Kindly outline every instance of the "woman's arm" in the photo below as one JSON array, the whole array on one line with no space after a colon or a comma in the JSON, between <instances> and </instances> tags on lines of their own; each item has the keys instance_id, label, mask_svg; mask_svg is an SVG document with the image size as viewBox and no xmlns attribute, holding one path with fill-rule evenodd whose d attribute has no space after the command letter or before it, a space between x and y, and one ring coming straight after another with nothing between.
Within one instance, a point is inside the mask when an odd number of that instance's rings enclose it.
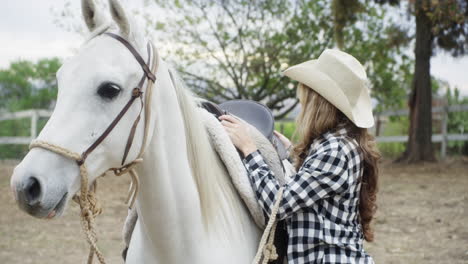
<instances>
[{"instance_id":1,"label":"woman's arm","mask_svg":"<svg viewBox=\"0 0 468 264\"><path fill-rule=\"evenodd\" d=\"M298 173L288 179L284 186L283 196L278 213L278 219L284 219L288 217L292 214L305 208L309 207L319 200L347 190L349 186L347 166L348 162L346 156L336 143L337 147L320 147L307 158ZM276 194L280 187L279 183L275 178L273 173L265 162L259 149L247 155L243 160L244 164L249 173L250 179L260 205L265 212L270 216Z\"/></svg>"},{"instance_id":2,"label":"woman's arm","mask_svg":"<svg viewBox=\"0 0 468 264\"><path fill-rule=\"evenodd\" d=\"M348 180L348 161L339 140L335 139L331 139L323 142L314 149L305 160L299 172L287 179L284 189L283 195L278 214L278 219L283 219L289 216L293 213L310 206L317 201L348 189L349 185ZM228 133L233 144L243 152L245 158L243 160L245 166L249 173L250 180L260 205L267 214L271 216L271 210L273 206L276 194L280 187L279 183L275 178L273 173L264 160L261 154L247 133L247 127L234 117L227 115L223 115L219 117L222 124Z\"/></svg>"}]
</instances>

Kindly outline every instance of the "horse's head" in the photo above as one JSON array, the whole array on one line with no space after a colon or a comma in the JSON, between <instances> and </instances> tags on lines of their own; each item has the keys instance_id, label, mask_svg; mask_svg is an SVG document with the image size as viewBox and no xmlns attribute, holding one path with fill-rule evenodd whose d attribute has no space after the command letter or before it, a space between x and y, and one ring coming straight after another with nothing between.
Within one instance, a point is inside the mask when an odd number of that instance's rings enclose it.
<instances>
[{"instance_id":1,"label":"horse's head","mask_svg":"<svg viewBox=\"0 0 468 264\"><path fill-rule=\"evenodd\" d=\"M132 97L132 91L142 79L143 69L132 54L122 43L107 35L102 35L104 31L113 32L127 39L136 49L146 62L148 55L146 43L143 37L129 21L122 7L114 0L110 0L109 4L113 22L109 24L96 7L92 0L82 0L82 10L86 24L91 32L91 37L73 58L66 61L57 73L58 89L57 103L53 113L37 140L49 142L80 154L91 146L106 129ZM43 218L61 214L70 199L80 189L80 174L76 161L42 148L33 148L15 169L11 181L11 187L21 209L34 216ZM106 138L90 153L86 160L90 183L109 168L120 167L131 128L140 111L140 102L139 97L132 105ZM136 130L133 142L126 160L130 161L136 158L141 148L144 125L141 121Z\"/></svg>"}]
</instances>

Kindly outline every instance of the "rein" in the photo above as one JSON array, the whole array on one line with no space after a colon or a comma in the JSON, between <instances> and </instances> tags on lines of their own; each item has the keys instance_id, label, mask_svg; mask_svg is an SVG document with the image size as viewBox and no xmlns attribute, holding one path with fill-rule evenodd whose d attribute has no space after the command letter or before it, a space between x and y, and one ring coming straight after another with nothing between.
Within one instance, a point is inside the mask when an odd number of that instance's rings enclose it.
<instances>
[{"instance_id":1,"label":"rein","mask_svg":"<svg viewBox=\"0 0 468 264\"><path fill-rule=\"evenodd\" d=\"M94 220L102 211L95 194L97 185L96 180L89 189L88 174L85 162L89 154L93 152L107 137L130 108L133 103L139 99L141 107L139 112L130 130L121 163L121 167L115 168L111 168L106 171L113 171L117 177L128 172L130 174L132 182L126 202L130 208L133 206L138 191L139 179L134 167L143 161L142 157L144 152L148 134L150 115L150 108L152 88L156 80L155 74L158 67L159 57L157 51L150 41L147 45L148 59L146 63L135 48L125 39L120 36L109 32L104 33L104 34L117 40L125 46L130 51L142 68L144 73L136 87L132 91L131 97L119 113L100 136L84 151L80 154L46 141L36 140L32 141L29 148L42 148L66 157L75 161L79 167L81 180L81 185L80 194L73 197L73 200L80 205L81 214L80 216L82 228L86 236L90 249L88 257L88 264L92 263L95 254L101 264L105 264L104 258L97 245L97 238ZM141 113L145 110L144 131L144 135L142 145L139 153L136 159L126 164L125 163L127 156L132 145L136 129L141 118ZM143 92L143 84L148 79L145 92ZM153 61L152 66L150 69L151 59L151 52L153 52Z\"/></svg>"}]
</instances>

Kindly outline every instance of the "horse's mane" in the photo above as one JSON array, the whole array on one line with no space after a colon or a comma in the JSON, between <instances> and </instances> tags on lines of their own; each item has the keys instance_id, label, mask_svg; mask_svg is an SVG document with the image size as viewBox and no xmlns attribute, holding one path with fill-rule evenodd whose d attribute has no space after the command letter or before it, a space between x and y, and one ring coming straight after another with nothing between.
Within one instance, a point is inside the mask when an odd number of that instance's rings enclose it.
<instances>
[{"instance_id":1,"label":"horse's mane","mask_svg":"<svg viewBox=\"0 0 468 264\"><path fill-rule=\"evenodd\" d=\"M200 107L200 103L203 99L197 97L187 88L182 80L174 70L169 70L174 85L184 122L190 163L194 179L197 185L200 197L201 205L205 226L209 230L229 230L230 225L244 226L241 221L242 209L242 205L230 180L227 176L227 170L214 149L199 112L196 108ZM217 219L218 226L214 226L214 219Z\"/></svg>"}]
</instances>

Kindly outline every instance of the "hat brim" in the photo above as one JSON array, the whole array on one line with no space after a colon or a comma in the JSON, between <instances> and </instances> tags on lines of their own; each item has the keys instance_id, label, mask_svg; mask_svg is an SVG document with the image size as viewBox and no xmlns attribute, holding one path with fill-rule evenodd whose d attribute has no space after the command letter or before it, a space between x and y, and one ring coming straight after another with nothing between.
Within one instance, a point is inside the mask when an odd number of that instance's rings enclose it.
<instances>
[{"instance_id":1,"label":"hat brim","mask_svg":"<svg viewBox=\"0 0 468 264\"><path fill-rule=\"evenodd\" d=\"M372 106L367 88L363 89L354 107L352 107L346 96L335 81L326 74L322 72L316 67L317 63L317 60L312 60L290 67L282 73L290 78L306 85L315 91L336 107L352 121L357 127L368 128L374 126L374 121L372 113Z\"/></svg>"}]
</instances>

